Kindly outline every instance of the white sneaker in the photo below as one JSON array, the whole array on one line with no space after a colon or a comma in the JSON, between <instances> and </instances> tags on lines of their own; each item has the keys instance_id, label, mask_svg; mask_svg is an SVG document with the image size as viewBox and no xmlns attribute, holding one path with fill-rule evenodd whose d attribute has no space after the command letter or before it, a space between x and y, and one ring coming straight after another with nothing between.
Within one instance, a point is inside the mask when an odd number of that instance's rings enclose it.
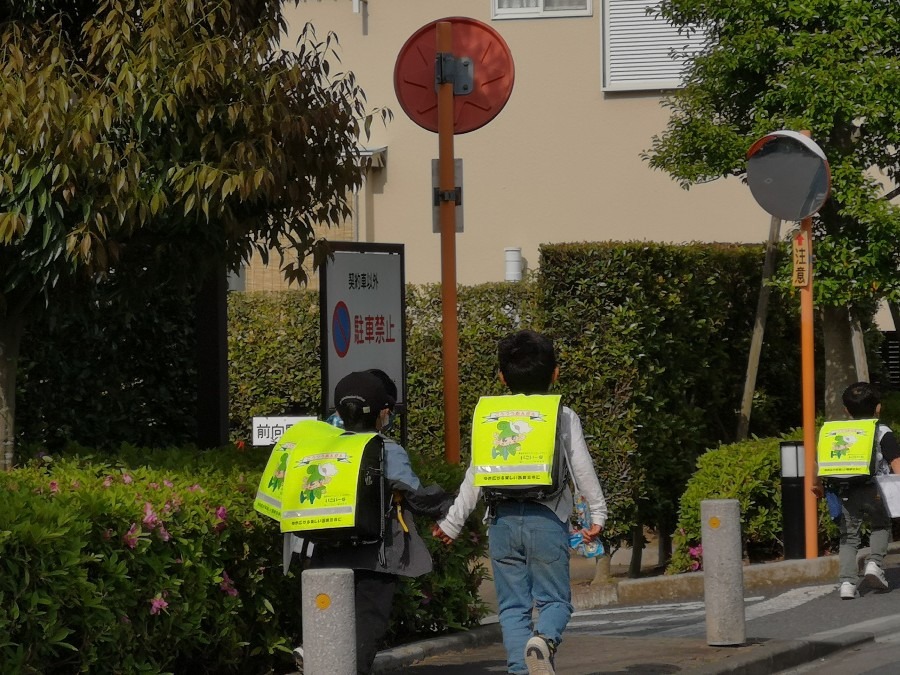
<instances>
[{"instance_id":1,"label":"white sneaker","mask_svg":"<svg viewBox=\"0 0 900 675\"><path fill-rule=\"evenodd\" d=\"M859 597L859 593L856 585L851 582L842 582L840 586L840 597L845 600L850 599L854 599Z\"/></svg>"},{"instance_id":2,"label":"white sneaker","mask_svg":"<svg viewBox=\"0 0 900 675\"><path fill-rule=\"evenodd\" d=\"M292 650L295 662L295 665L297 669L296 673L303 674L303 656L304 654L302 646L298 646Z\"/></svg>"},{"instance_id":3,"label":"white sneaker","mask_svg":"<svg viewBox=\"0 0 900 675\"><path fill-rule=\"evenodd\" d=\"M873 561L868 561L866 564L863 583L870 588L877 590L887 590L889 586L885 576L884 572L878 564Z\"/></svg>"},{"instance_id":4,"label":"white sneaker","mask_svg":"<svg viewBox=\"0 0 900 675\"><path fill-rule=\"evenodd\" d=\"M555 675L554 662L554 655L556 648L555 644L541 635L535 635L526 642L525 653L525 660L529 675Z\"/></svg>"}]
</instances>

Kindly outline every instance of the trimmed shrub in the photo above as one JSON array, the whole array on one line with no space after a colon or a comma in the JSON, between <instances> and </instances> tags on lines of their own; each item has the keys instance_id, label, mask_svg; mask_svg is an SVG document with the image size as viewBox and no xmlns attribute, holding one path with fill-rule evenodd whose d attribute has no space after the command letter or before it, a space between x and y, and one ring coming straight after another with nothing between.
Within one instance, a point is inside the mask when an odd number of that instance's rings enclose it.
<instances>
[{"instance_id":1,"label":"trimmed shrub","mask_svg":"<svg viewBox=\"0 0 900 675\"><path fill-rule=\"evenodd\" d=\"M0 673L135 672L262 673L291 664L290 650L301 637L300 564L296 559L286 577L281 566L282 537L275 522L254 512L252 500L268 453L227 448L205 452L188 449L147 450L127 445L115 461L81 454L54 461L48 457L8 473L0 473L0 621ZM391 639L398 642L477 624L486 611L476 592L485 572L479 562L486 550L483 534L476 525L471 536L446 549L435 543L435 575L403 583L392 620ZM416 466L422 481L459 484L462 468L424 465ZM429 541L430 523L421 522L422 535Z\"/></svg>"},{"instance_id":2,"label":"trimmed shrub","mask_svg":"<svg viewBox=\"0 0 900 675\"><path fill-rule=\"evenodd\" d=\"M795 431L791 435L778 438L753 439L738 443L720 446L701 455L697 462L697 469L689 481L680 501L678 522L673 541L674 550L666 573L694 571L702 568L702 557L700 507L702 501L712 499L734 499L738 501L741 515L741 532L744 556L752 562L777 559L783 555L783 527L780 476L780 441L788 439L799 440L803 432ZM824 550L836 550L838 531L837 526L828 515L825 503L822 499L818 506L818 529Z\"/></svg>"}]
</instances>

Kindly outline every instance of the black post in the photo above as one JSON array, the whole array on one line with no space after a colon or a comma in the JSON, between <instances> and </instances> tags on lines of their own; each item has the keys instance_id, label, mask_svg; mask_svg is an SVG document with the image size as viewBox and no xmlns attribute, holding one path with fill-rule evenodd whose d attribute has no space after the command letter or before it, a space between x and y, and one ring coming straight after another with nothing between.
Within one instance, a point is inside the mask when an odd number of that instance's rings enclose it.
<instances>
[{"instance_id":1,"label":"black post","mask_svg":"<svg viewBox=\"0 0 900 675\"><path fill-rule=\"evenodd\" d=\"M217 267L205 282L196 300L197 369L198 379L197 423L197 443L202 448L214 448L227 444L229 436L228 365L227 342L227 276L223 267Z\"/></svg>"},{"instance_id":2,"label":"black post","mask_svg":"<svg viewBox=\"0 0 900 675\"><path fill-rule=\"evenodd\" d=\"M782 499L784 559L802 559L806 558L805 549L805 519L804 496L804 477L782 477Z\"/></svg>"}]
</instances>

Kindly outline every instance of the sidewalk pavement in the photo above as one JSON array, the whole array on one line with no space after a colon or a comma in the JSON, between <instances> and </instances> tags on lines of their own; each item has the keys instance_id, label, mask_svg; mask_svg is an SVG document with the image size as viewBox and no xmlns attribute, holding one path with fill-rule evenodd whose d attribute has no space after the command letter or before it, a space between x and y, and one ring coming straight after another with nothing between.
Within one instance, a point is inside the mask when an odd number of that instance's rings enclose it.
<instances>
[{"instance_id":1,"label":"sidewalk pavement","mask_svg":"<svg viewBox=\"0 0 900 675\"><path fill-rule=\"evenodd\" d=\"M756 639L749 635L745 645L724 647L709 646L704 638L611 637L575 634L566 637L557 655L557 672L561 675L585 675L601 673L615 673L720 675L726 673L765 675L816 660L834 652L874 639L873 633L851 632L839 634L824 634L792 639ZM492 621L472 630L421 641L380 652L375 662L374 673L414 673L449 675L468 675L473 672L505 673L505 654L500 639L500 630L495 617ZM618 580L598 586L582 583L573 574L573 604L576 610L595 609L610 605L633 605L669 601L699 600L703 598L703 572ZM749 593L834 582L838 579L838 556L833 555L809 560L792 560L750 565L743 567L744 591ZM900 544L892 543L888 553L900 552ZM860 551L860 561L869 551L865 549Z\"/></svg>"}]
</instances>

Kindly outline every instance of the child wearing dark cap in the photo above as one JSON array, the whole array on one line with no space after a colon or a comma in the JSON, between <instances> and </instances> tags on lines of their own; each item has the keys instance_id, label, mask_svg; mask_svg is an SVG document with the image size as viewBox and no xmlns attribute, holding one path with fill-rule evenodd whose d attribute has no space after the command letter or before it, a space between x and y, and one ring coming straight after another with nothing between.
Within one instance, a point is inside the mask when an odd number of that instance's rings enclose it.
<instances>
[{"instance_id":1,"label":"child wearing dark cap","mask_svg":"<svg viewBox=\"0 0 900 675\"><path fill-rule=\"evenodd\" d=\"M383 436L385 461L384 466L389 488L394 494L383 544L346 545L316 548L310 565L319 568L349 568L354 570L357 642L357 670L359 674L369 673L380 645L388 628L395 593L401 576L417 577L432 571L432 560L426 545L416 530L414 520L409 514L401 521L398 512L426 515L436 518L446 513L453 499L436 486L423 488L404 448L393 440ZM390 381L386 374L362 371L351 373L339 381L335 389L335 406L346 431L360 433L383 432L389 425L396 400L396 386L389 387L385 381ZM302 648L294 651L302 667Z\"/></svg>"}]
</instances>

